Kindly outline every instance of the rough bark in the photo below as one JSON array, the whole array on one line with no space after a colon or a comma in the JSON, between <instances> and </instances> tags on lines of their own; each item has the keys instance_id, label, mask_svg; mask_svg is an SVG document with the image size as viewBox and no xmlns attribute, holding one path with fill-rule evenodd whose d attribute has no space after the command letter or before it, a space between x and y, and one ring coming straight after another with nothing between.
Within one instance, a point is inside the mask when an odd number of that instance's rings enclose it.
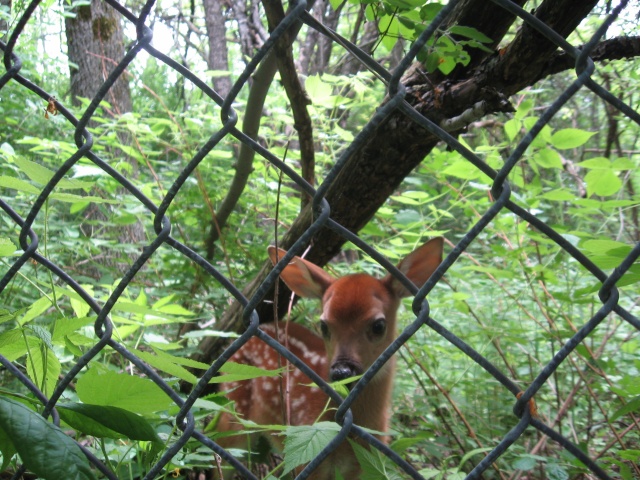
<instances>
[{"instance_id":1,"label":"rough bark","mask_svg":"<svg viewBox=\"0 0 640 480\"><path fill-rule=\"evenodd\" d=\"M117 63L121 60L125 53L123 31L119 14L107 4L98 0L92 0L90 5L83 5L72 9L75 17L66 17L65 21L70 69L72 103L76 106L80 105L79 97L92 98L95 93ZM115 83L105 98L112 105L113 110L107 113L115 115L131 111L132 106L130 90L126 75L122 75Z\"/></svg>"},{"instance_id":2,"label":"rough bark","mask_svg":"<svg viewBox=\"0 0 640 480\"><path fill-rule=\"evenodd\" d=\"M509 45L499 53L488 54L479 50L473 54L473 61L468 67L459 69L450 77L444 78L440 75L428 75L420 64L416 63L405 74L403 82L408 88L406 99L418 111L436 123L458 116L481 100L487 103L486 114L510 109L507 98L549 74L548 62L558 49L531 27L525 26L520 28ZM367 143L353 152L342 170L328 190L326 198L331 206L331 218L353 232L358 232L371 218L402 181L424 158L439 141L403 114L396 112L387 117L375 130ZM513 22L514 17L491 2L480 0L468 0L461 3L445 24L473 26L486 33L498 44ZM564 37L570 34L595 5L596 0L546 0L536 10L535 15ZM325 227L315 236L307 258L318 265L325 265L340 249L345 239ZM287 249L311 223L312 211L306 207L279 244ZM235 303L224 315L218 328L237 330L241 325L241 308ZM208 362L216 356L223 342L209 337L200 344L201 360ZM245 289L246 296L251 297L270 269L266 262L259 274ZM256 308L262 322L273 320L273 304L264 302ZM278 304L283 311L286 306L290 292L280 284ZM268 292L265 298L273 298L273 292Z\"/></svg>"},{"instance_id":3,"label":"rough bark","mask_svg":"<svg viewBox=\"0 0 640 480\"><path fill-rule=\"evenodd\" d=\"M204 0L204 10L209 50L207 62L209 70L220 71L229 71L228 54L228 50L226 38L226 19L225 10L229 6L224 4L224 0ZM231 79L230 75L217 75L212 78L214 90L223 97L227 95L231 88Z\"/></svg>"},{"instance_id":4,"label":"rough bark","mask_svg":"<svg viewBox=\"0 0 640 480\"><path fill-rule=\"evenodd\" d=\"M233 0L230 6L233 12L233 16L237 23L237 35L243 57L245 61L251 58L255 53L264 43L268 37L268 33L262 23L258 0Z\"/></svg>"}]
</instances>

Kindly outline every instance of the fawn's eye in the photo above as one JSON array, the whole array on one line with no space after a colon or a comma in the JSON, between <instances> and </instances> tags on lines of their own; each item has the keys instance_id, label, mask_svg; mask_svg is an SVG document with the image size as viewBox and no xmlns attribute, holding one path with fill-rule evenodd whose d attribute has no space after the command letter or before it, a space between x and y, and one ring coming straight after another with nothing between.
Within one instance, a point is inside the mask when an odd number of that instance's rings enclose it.
<instances>
[{"instance_id":1,"label":"fawn's eye","mask_svg":"<svg viewBox=\"0 0 640 480\"><path fill-rule=\"evenodd\" d=\"M383 335L386 331L386 322L384 318L380 318L373 321L370 328L371 334L375 337L379 337Z\"/></svg>"},{"instance_id":2,"label":"fawn's eye","mask_svg":"<svg viewBox=\"0 0 640 480\"><path fill-rule=\"evenodd\" d=\"M328 326L326 322L322 320L317 324L319 325L319 329L323 338L327 341L330 337L330 334Z\"/></svg>"}]
</instances>

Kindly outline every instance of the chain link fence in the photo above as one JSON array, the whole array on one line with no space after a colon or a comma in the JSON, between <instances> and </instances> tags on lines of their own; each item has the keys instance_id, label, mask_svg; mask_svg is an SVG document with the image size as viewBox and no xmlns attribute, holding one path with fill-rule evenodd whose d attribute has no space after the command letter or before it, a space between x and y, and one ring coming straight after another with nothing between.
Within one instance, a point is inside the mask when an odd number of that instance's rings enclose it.
<instances>
[{"instance_id":1,"label":"chain link fence","mask_svg":"<svg viewBox=\"0 0 640 480\"><path fill-rule=\"evenodd\" d=\"M355 57L387 84L388 100L362 129L350 149L368 141L374 127L392 112L400 112L447 144L493 180L491 192L495 201L447 256L431 279L417 293L413 302L415 319L372 367L341 405L336 417L345 424L340 435L313 461L299 478L305 478L347 434L357 434L393 461L411 478L423 478L413 467L370 434L344 421L352 400L380 367L420 328L430 328L467 355L517 398L513 410L519 421L466 477L479 478L530 426L562 446L599 478L610 478L611 472L605 471L578 446L542 421L536 414L533 398L572 351L612 312L639 330L640 320L619 304L616 283L640 255L639 243L609 276L598 268L578 249L550 226L512 201L510 184L506 180L536 136L579 89L587 88L636 124L640 124L640 114L593 80L594 65L589 54L628 2L621 2L582 49L576 48L529 13L507 0L492 0L497 8L505 8L534 28L575 60L576 79L539 118L499 171L494 171L445 130L414 109L406 100L406 89L400 80L416 56L458 2L452 0L426 29L394 71L387 71L351 43L317 22L307 11L307 3L303 0L292 5L289 12L238 78L229 94L224 99L193 73L151 46L152 32L147 22L155 1L146 1L138 16L113 0L105 1L135 27L138 39L107 78L80 118L76 118L64 105L56 101L55 108L75 129L76 152L63 163L40 193L25 219L15 212L9 198L0 198L2 213L20 229L19 244L23 252L0 279L1 293L28 262L36 262L77 293L96 315L95 328L100 340L83 355L58 383L51 397L45 396L16 363L1 357L2 366L44 405L42 416L60 424L55 406L82 369L107 347L113 349L159 386L180 409L175 419L179 432L144 478L159 477L173 457L191 440L198 441L233 465L243 477L256 478L242 464L199 430L191 409L211 379L230 356L252 336L261 336L293 364L313 377L313 373L279 344L259 332L259 319L253 310L277 279L286 259L269 276L254 296L246 298L234 284L201 256L171 236L171 219L165 214L182 186L193 174L195 167L226 137L231 136L253 149L313 198L315 216L312 224L290 249L291 254L300 254L319 228L329 227L377 259L381 259L372 248L333 220L324 194L344 165L348 152L340 158L319 188L313 188L280 158L238 130L236 124L238 117L233 105L241 89L280 37L302 22L331 39ZM602 283L599 295L603 305L566 343L553 357L524 392L509 377L477 351L429 316L429 305L425 298L434 286L494 217L506 209L537 229L562 248ZM210 367L186 399L174 391L157 372L124 346L115 336L110 314L115 304L146 262L165 244L198 264L244 306L247 328ZM88 126L99 105L116 80L139 53L144 51L168 65L191 82L221 108L222 126L194 156L175 181L161 203L157 205L131 182L100 157ZM113 177L153 215L156 236L135 260L105 303L101 304L70 275L47 258L39 246L40 233L34 227L34 222L57 185L81 158L86 158ZM32 1L5 44L1 44L6 70L0 78L0 90L13 81L47 102L52 98L51 94L21 73L23 65L20 57L21 33L38 8L40 2ZM78 444L92 465L107 478L117 478L111 470L82 444ZM320 378L317 383L336 400L342 401ZM13 477L19 479L25 470L19 470Z\"/></svg>"}]
</instances>

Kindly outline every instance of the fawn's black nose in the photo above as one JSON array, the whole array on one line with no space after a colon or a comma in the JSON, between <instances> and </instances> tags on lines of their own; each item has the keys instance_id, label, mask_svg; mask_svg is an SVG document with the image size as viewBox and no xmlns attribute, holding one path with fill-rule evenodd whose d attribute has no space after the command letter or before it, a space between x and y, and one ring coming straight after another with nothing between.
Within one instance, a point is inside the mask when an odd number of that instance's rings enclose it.
<instances>
[{"instance_id":1,"label":"fawn's black nose","mask_svg":"<svg viewBox=\"0 0 640 480\"><path fill-rule=\"evenodd\" d=\"M346 379L352 377L357 376L362 374L361 368L351 362L342 360L337 360L330 368L330 380L335 382Z\"/></svg>"}]
</instances>

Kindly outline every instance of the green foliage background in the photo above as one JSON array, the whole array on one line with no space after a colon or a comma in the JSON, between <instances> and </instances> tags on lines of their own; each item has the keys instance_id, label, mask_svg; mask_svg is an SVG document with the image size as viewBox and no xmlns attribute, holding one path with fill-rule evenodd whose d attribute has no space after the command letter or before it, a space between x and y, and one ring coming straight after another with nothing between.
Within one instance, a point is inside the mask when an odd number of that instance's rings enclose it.
<instances>
[{"instance_id":1,"label":"green foliage background","mask_svg":"<svg viewBox=\"0 0 640 480\"><path fill-rule=\"evenodd\" d=\"M506 210L485 229L430 295L431 316L466 341L525 389L554 354L599 309L598 281L554 243ZM640 238L638 218L638 126L585 90L579 92L538 136L509 179L515 200L585 252L600 267L610 273ZM401 351L394 400L394 449L420 467L425 478L458 478L518 421L511 412L515 399L474 362L432 331L423 328ZM571 354L536 398L539 415L621 478L633 478L632 464L640 462L640 383L640 341L636 329L612 315ZM156 205L197 150L221 125L219 108L163 64L142 56L131 67L134 110L114 120L101 112L92 128L98 155L132 179L131 166L116 151L135 159L140 173L134 182ZM230 303L230 294L181 254L165 247L147 264L112 311L116 337L159 371L175 389L179 380L194 380L187 367L199 366L188 358L204 335L216 334L215 323ZM153 216L111 178L85 159L58 186L33 226L40 236L40 252L73 276L99 302L104 302L123 273L118 264L129 265L143 246L119 242L118 228L141 221L149 240L154 237ZM167 395L108 347L78 377L76 388L64 392L60 413L65 429L89 436L88 447L123 478L134 478L145 471L171 442L175 408ZM45 269L30 263L0 295L0 353L15 364L49 396L80 355L97 342L89 306ZM390 259L400 259L430 236L445 235L450 249L491 205L490 180L455 152L442 147L431 152L360 234ZM0 193L23 218L51 174L76 150L71 126L60 116L43 117L44 103L12 81L0 93ZM257 157L248 187L220 240L213 264L239 287L245 285L257 271L274 236L276 212L282 234L301 209L298 194L266 161ZM382 100L385 86L368 73L347 77L327 74L305 78L317 143L316 173L320 181ZM175 237L202 253L212 213L223 198L233 174L237 142L229 138L212 151L182 188L168 212ZM572 78L568 72L543 81L514 98L515 115L491 117L473 125L460 139L492 167L499 168L525 133ZM579 478L585 468L532 429L486 473L486 479L526 471L530 478ZM51 1L21 43L22 73L66 102L68 75L63 54L42 59L37 47L44 35L61 34L62 9ZM387 33L375 53L381 57L392 50L399 35L412 40L437 9L437 5L403 1L367 2L366 12ZM292 116L284 90L276 82L270 92L259 132L265 146L297 168L299 158ZM445 73L467 60L466 48L481 48L486 39L472 31L458 30L442 37L423 54L426 64ZM1 372L0 410L44 433L53 427L30 413L42 407L7 370ZM637 106L638 60L600 64L596 75L615 96ZM4 214L0 216L0 273L4 273L19 254L19 228ZM31 440L2 422L3 469L20 464L13 451L28 459L18 447ZM210 453L193 443L176 456L167 470L209 466ZM637 316L639 267L636 263L619 283L622 305ZM358 252L350 263L333 263L329 268L335 275L355 271L383 272ZM220 395L196 403L199 419L229 406ZM382 461L360 452L372 478L393 478ZM303 302L293 312L294 317L312 319L318 314L315 304ZM127 411L128 425L106 422L108 407ZM205 327L179 338L179 327L188 321ZM187 58L191 69L206 76L205 67L194 55ZM66 468L57 453L41 460L56 468ZM242 114L247 97L246 87L234 107ZM409 303L401 309L403 322L412 320ZM105 220L90 220L89 209L98 209ZM616 142L612 148L606 136L615 125ZM123 146L120 133L126 132L134 141ZM224 374L253 376L230 368ZM580 30L587 36L597 19ZM118 385L123 393L104 396ZM9 22L20 16L18 4ZM287 431L293 443L299 433Z\"/></svg>"}]
</instances>

